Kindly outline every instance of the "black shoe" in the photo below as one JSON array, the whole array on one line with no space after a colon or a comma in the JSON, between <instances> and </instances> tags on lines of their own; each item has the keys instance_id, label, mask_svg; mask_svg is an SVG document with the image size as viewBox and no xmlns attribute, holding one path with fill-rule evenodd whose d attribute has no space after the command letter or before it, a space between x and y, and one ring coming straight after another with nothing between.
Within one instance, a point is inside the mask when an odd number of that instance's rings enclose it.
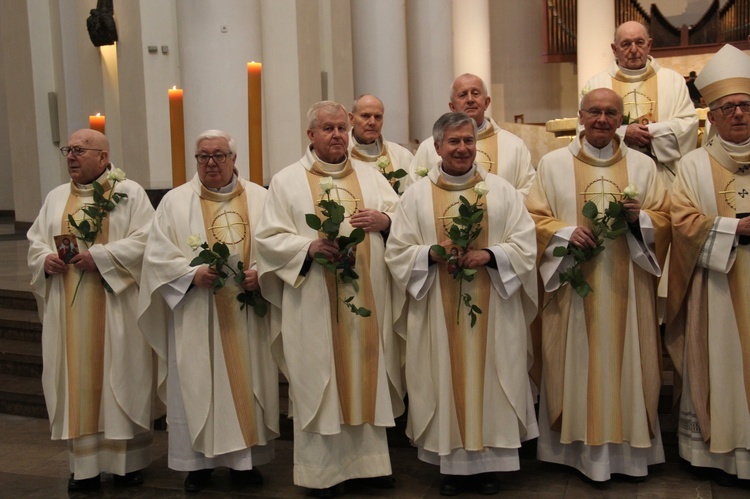
<instances>
[{"instance_id":1,"label":"black shoe","mask_svg":"<svg viewBox=\"0 0 750 499\"><path fill-rule=\"evenodd\" d=\"M716 482L719 485L725 487L731 487L737 485L738 481L737 476L729 474L720 469L712 470L712 480Z\"/></svg>"},{"instance_id":2,"label":"black shoe","mask_svg":"<svg viewBox=\"0 0 750 499\"><path fill-rule=\"evenodd\" d=\"M500 488L499 485L499 481L495 472L488 472L486 473L481 473L473 476L473 480L475 484L478 493L484 495L494 495L498 493Z\"/></svg>"},{"instance_id":3,"label":"black shoe","mask_svg":"<svg viewBox=\"0 0 750 499\"><path fill-rule=\"evenodd\" d=\"M336 485L331 487L318 489L310 489L310 496L317 498L331 498L336 496Z\"/></svg>"},{"instance_id":4,"label":"black shoe","mask_svg":"<svg viewBox=\"0 0 750 499\"><path fill-rule=\"evenodd\" d=\"M123 476L119 475L113 475L113 485L116 487L133 487L142 485L144 482L144 476L142 470L127 473Z\"/></svg>"},{"instance_id":5,"label":"black shoe","mask_svg":"<svg viewBox=\"0 0 750 499\"><path fill-rule=\"evenodd\" d=\"M74 474L71 474L68 483L68 491L72 492L81 491L86 491L98 489L100 486L100 476L98 475L90 478L78 480L74 479Z\"/></svg>"},{"instance_id":6,"label":"black shoe","mask_svg":"<svg viewBox=\"0 0 750 499\"><path fill-rule=\"evenodd\" d=\"M439 489L440 491L440 495L447 496L455 496L461 493L463 487L464 477L457 475L443 475L443 479L441 481Z\"/></svg>"},{"instance_id":7,"label":"black shoe","mask_svg":"<svg viewBox=\"0 0 750 499\"><path fill-rule=\"evenodd\" d=\"M240 487L245 486L258 486L263 484L264 480L260 471L256 467L249 470L238 470L230 469L230 479L233 485Z\"/></svg>"},{"instance_id":8,"label":"black shoe","mask_svg":"<svg viewBox=\"0 0 750 499\"><path fill-rule=\"evenodd\" d=\"M184 482L184 490L187 492L199 492L210 484L211 480L211 474L214 469L203 469L189 472Z\"/></svg>"}]
</instances>

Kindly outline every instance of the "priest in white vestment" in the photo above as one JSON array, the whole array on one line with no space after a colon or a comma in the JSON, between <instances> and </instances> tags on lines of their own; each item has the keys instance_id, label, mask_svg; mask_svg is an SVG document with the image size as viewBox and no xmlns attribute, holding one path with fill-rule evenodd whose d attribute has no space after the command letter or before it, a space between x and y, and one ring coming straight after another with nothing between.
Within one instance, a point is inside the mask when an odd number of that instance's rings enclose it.
<instances>
[{"instance_id":1,"label":"priest in white vestment","mask_svg":"<svg viewBox=\"0 0 750 499\"><path fill-rule=\"evenodd\" d=\"M649 54L653 42L643 24L633 21L623 23L617 28L611 48L615 59L607 70L594 76L585 84L583 92L598 88L608 88L613 90L624 100L624 113L628 120L618 128L618 133L628 147L647 154L655 160L659 172L665 185L670 186L675 175L678 160L697 146L698 118L683 76L672 70L662 67Z\"/></svg>"},{"instance_id":2,"label":"priest in white vestment","mask_svg":"<svg viewBox=\"0 0 750 499\"><path fill-rule=\"evenodd\" d=\"M168 466L172 469L189 472L184 484L185 491L196 492L210 485L212 469L222 466L230 467L230 478L236 486L262 484L262 476L256 467L269 462L273 456L273 440L279 436L278 371L271 354L271 341L278 330L275 310L270 306L262 318L250 307L242 309L237 296L245 291L258 291L256 232L267 192L264 188L240 178L235 168L236 143L227 133L219 130L207 130L196 141L197 174L187 183L167 193L158 207L144 256L144 276L139 303L139 324L159 357L159 395L166 401L169 430ZM223 270L228 276L223 287L213 290L219 275L215 266L190 264L203 250L197 246L204 242L212 249L216 243L223 243L230 254L229 263L233 270ZM244 279L241 284L235 281L233 271L241 276L237 261L243 262Z\"/></svg>"},{"instance_id":3,"label":"priest in white vestment","mask_svg":"<svg viewBox=\"0 0 750 499\"><path fill-rule=\"evenodd\" d=\"M384 175L391 175L389 181L398 193L403 193L410 183L411 178L408 174L409 166L413 158L413 154L403 146L385 139L382 135L382 129L384 122L384 104L375 95L365 94L355 100L349 115L350 126L348 149L350 157L370 164Z\"/></svg>"},{"instance_id":4,"label":"priest in white vestment","mask_svg":"<svg viewBox=\"0 0 750 499\"><path fill-rule=\"evenodd\" d=\"M529 378L530 357L529 326L537 312L536 249L535 226L524 205L523 197L511 184L476 163L476 122L465 113L447 113L436 122L433 131L435 146L443 160L402 196L387 243L386 260L398 289L393 298L397 332L406 340L406 383L410 391L407 434L417 448L420 460L439 466L442 476L441 495L455 495L463 490L492 495L500 490L496 472L519 470L518 450L521 442L539 436ZM472 202L477 199L485 211L479 236L455 263L448 263L430 248L438 243L448 250L455 247L449 235L452 218L459 216L460 196ZM450 273L456 266L477 271L472 280L462 282ZM474 325L462 302L467 293L480 311Z\"/></svg>"},{"instance_id":5,"label":"priest in white vestment","mask_svg":"<svg viewBox=\"0 0 750 499\"><path fill-rule=\"evenodd\" d=\"M678 376L675 385L677 390L681 389L678 435L680 456L696 467L714 468L716 477L721 482L732 482L736 478L750 480L750 309L747 304L750 297L750 153L750 57L732 45L726 45L706 64L696 82L710 109L708 117L713 135L702 146L682 158L672 192L673 240L666 345L674 361Z\"/></svg>"},{"instance_id":6,"label":"priest in white vestment","mask_svg":"<svg viewBox=\"0 0 750 499\"><path fill-rule=\"evenodd\" d=\"M547 153L540 162L538 174L526 204L537 225L539 272L545 289L541 328L542 368L537 455L540 460L572 466L594 481L608 481L612 474L623 474L638 480L647 475L649 465L665 461L656 410L661 386L661 361L659 323L656 313L656 279L660 275L670 238L668 193L651 159L627 147L615 133L622 119L622 99L610 89L597 89L585 94L579 113L585 131L566 148ZM573 265L573 256L554 256L555 247L594 248L596 239L590 221L582 215L582 206L591 200L602 214L610 202L622 200L629 230L613 240L604 239L604 251L580 266L584 278L593 290L583 299L569 283L561 287L559 274ZM623 198L627 186L638 194L633 198Z\"/></svg>"},{"instance_id":7,"label":"priest in white vestment","mask_svg":"<svg viewBox=\"0 0 750 499\"><path fill-rule=\"evenodd\" d=\"M278 362L290 384L290 400L294 431L294 484L310 488L317 497L327 497L337 492L337 484L358 477L375 486L392 486L390 461L386 430L403 411L403 389L401 381L401 349L393 333L389 274L384 261L385 239L399 197L377 169L347 156L348 122L345 107L330 101L313 104L308 113L310 147L299 161L283 169L272 178L267 202L257 231L260 283L268 299L282 310L281 339L284 355ZM316 260L338 261L338 243L307 225L308 214L323 217L319 202L330 196L346 212L338 234L346 237L357 227L365 232L364 241L357 246L353 270L358 274L357 287L340 279ZM351 311L348 304L371 311L370 317L363 317Z\"/></svg>"},{"instance_id":8,"label":"priest in white vestment","mask_svg":"<svg viewBox=\"0 0 750 499\"><path fill-rule=\"evenodd\" d=\"M457 77L451 85L449 107L452 112L464 112L474 119L478 127L476 162L490 173L496 174L507 181L526 197L535 176L535 170L531 160L531 154L522 139L500 127L486 112L491 101L486 85L482 79L475 75L467 73ZM439 163L441 159L435 148L434 139L430 136L421 143L409 168L411 181L416 181Z\"/></svg>"},{"instance_id":9,"label":"priest in white vestment","mask_svg":"<svg viewBox=\"0 0 750 499\"><path fill-rule=\"evenodd\" d=\"M36 296L43 325L42 342L44 366L42 380L53 440L68 440L71 474L68 486L70 492L100 487L100 472L113 473L115 485L139 485L143 483L142 469L151 463L153 407L152 351L132 318L136 311L143 253L154 210L143 188L110 164L108 139L98 131L83 129L72 134L67 145L60 150L66 156L70 182L54 189L48 194L37 218L28 233L29 243L28 263L32 274L31 286ZM84 242L69 221L71 215L78 226L98 226L90 214L92 205L103 206L108 199L115 207L106 213L94 242ZM59 256L58 247L65 239L78 245L76 253L67 264ZM95 191L95 180L104 191Z\"/></svg>"}]
</instances>

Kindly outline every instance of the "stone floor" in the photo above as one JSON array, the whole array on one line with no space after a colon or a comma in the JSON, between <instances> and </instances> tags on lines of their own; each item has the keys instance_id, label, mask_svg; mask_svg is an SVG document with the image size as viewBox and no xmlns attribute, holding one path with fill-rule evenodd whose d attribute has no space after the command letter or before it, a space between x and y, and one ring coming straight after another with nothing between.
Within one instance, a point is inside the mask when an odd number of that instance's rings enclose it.
<instances>
[{"instance_id":1,"label":"stone floor","mask_svg":"<svg viewBox=\"0 0 750 499\"><path fill-rule=\"evenodd\" d=\"M689 469L678 459L674 435L664 435L667 463L652 467L647 481L638 484L616 479L600 486L582 481L576 473L566 468L538 462L535 458L535 442L526 443L521 451L521 471L502 474L500 498L681 498L750 498L750 484L745 483L732 487L724 487ZM50 440L49 427L46 420L0 414L0 498L55 498L68 496L66 485L69 474L67 448L64 442ZM391 460L397 487L387 491L345 486L346 497L377 497L422 498L439 497L439 475L437 469L418 460L414 449L400 444L391 446ZM215 471L212 485L196 496L203 497L259 497L276 498L305 497L306 491L292 484L292 441L279 439L276 443L276 457L271 463L260 468L267 482L261 487L238 490L231 488L227 469ZM186 474L167 469L167 432L160 431L155 434L152 463L145 471L145 485L134 489L113 489L111 476L103 476L102 488L95 493L72 493L72 497L100 496L118 498L185 497L182 485ZM30 275L26 267L27 242L12 235L13 229L0 221L0 289L29 290ZM480 497L465 492L459 497Z\"/></svg>"}]
</instances>

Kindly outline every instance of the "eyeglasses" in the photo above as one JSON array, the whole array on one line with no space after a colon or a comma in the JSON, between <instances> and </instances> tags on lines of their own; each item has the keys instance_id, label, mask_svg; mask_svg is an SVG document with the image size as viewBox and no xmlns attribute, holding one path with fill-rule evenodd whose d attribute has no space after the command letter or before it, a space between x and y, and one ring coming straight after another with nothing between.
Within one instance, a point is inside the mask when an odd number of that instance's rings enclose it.
<instances>
[{"instance_id":1,"label":"eyeglasses","mask_svg":"<svg viewBox=\"0 0 750 499\"><path fill-rule=\"evenodd\" d=\"M589 109L582 109L582 111L588 114L593 117L597 118L601 115L604 114L607 119L616 119L621 113L614 109L601 110L594 108Z\"/></svg>"},{"instance_id":2,"label":"eyeglasses","mask_svg":"<svg viewBox=\"0 0 750 499\"><path fill-rule=\"evenodd\" d=\"M216 164L222 164L226 162L227 157L231 155L231 153L217 153L212 155L202 154L196 154L195 158L199 164L204 165L208 163L212 158Z\"/></svg>"},{"instance_id":3,"label":"eyeglasses","mask_svg":"<svg viewBox=\"0 0 750 499\"><path fill-rule=\"evenodd\" d=\"M78 157L82 155L87 151L104 151L101 149L83 148L76 146L71 147L67 146L59 148L62 155L67 157L71 152L74 157Z\"/></svg>"},{"instance_id":4,"label":"eyeglasses","mask_svg":"<svg viewBox=\"0 0 750 499\"><path fill-rule=\"evenodd\" d=\"M738 106L743 113L750 113L750 101L745 101L735 104L729 103L709 110L713 112L721 109L721 113L725 116L729 116L734 115Z\"/></svg>"}]
</instances>

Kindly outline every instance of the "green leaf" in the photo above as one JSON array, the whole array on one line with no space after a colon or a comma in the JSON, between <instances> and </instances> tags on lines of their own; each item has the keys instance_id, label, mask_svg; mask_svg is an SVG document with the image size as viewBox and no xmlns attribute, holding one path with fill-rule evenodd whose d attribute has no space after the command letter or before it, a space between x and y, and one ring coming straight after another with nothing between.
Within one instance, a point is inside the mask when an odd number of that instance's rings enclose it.
<instances>
[{"instance_id":1,"label":"green leaf","mask_svg":"<svg viewBox=\"0 0 750 499\"><path fill-rule=\"evenodd\" d=\"M305 217L306 222L308 226L309 227L316 231L320 230L321 226L321 222L319 217L315 214L306 214Z\"/></svg>"},{"instance_id":2,"label":"green leaf","mask_svg":"<svg viewBox=\"0 0 750 499\"><path fill-rule=\"evenodd\" d=\"M356 312L356 314L362 317L370 317L372 312L368 309L363 307L359 307Z\"/></svg>"},{"instance_id":3,"label":"green leaf","mask_svg":"<svg viewBox=\"0 0 750 499\"><path fill-rule=\"evenodd\" d=\"M408 173L403 169L398 169L393 172L392 173L392 177L398 179L400 179L406 176L407 176Z\"/></svg>"},{"instance_id":4,"label":"green leaf","mask_svg":"<svg viewBox=\"0 0 750 499\"><path fill-rule=\"evenodd\" d=\"M553 256L558 257L563 257L569 255L571 252L568 247L564 246L556 246L553 250Z\"/></svg>"},{"instance_id":5,"label":"green leaf","mask_svg":"<svg viewBox=\"0 0 750 499\"><path fill-rule=\"evenodd\" d=\"M267 302L263 301L261 301L256 303L253 307L253 309L256 315L262 318L267 314L268 307Z\"/></svg>"},{"instance_id":6,"label":"green leaf","mask_svg":"<svg viewBox=\"0 0 750 499\"><path fill-rule=\"evenodd\" d=\"M598 209L596 204L592 201L587 201L582 208L582 212L583 216L590 220L594 220L598 214Z\"/></svg>"},{"instance_id":7,"label":"green leaf","mask_svg":"<svg viewBox=\"0 0 750 499\"><path fill-rule=\"evenodd\" d=\"M445 248L439 244L435 244L430 247L430 248L436 255L444 259L450 258Z\"/></svg>"},{"instance_id":8,"label":"green leaf","mask_svg":"<svg viewBox=\"0 0 750 499\"><path fill-rule=\"evenodd\" d=\"M577 294L583 298L585 298L588 294L592 292L592 289L587 282L584 281L575 288Z\"/></svg>"},{"instance_id":9,"label":"green leaf","mask_svg":"<svg viewBox=\"0 0 750 499\"><path fill-rule=\"evenodd\" d=\"M609 207L606 212L609 216L615 218L620 216L624 211L624 207L621 202L617 201L612 201L609 203Z\"/></svg>"},{"instance_id":10,"label":"green leaf","mask_svg":"<svg viewBox=\"0 0 750 499\"><path fill-rule=\"evenodd\" d=\"M104 192L104 190L101 184L97 181L93 181L92 186L95 193L96 194L100 194L98 195L103 196Z\"/></svg>"},{"instance_id":11,"label":"green leaf","mask_svg":"<svg viewBox=\"0 0 750 499\"><path fill-rule=\"evenodd\" d=\"M217 241L213 246L212 250L219 255L220 255L221 258L225 259L229 258L230 254L230 252L226 244Z\"/></svg>"}]
</instances>

